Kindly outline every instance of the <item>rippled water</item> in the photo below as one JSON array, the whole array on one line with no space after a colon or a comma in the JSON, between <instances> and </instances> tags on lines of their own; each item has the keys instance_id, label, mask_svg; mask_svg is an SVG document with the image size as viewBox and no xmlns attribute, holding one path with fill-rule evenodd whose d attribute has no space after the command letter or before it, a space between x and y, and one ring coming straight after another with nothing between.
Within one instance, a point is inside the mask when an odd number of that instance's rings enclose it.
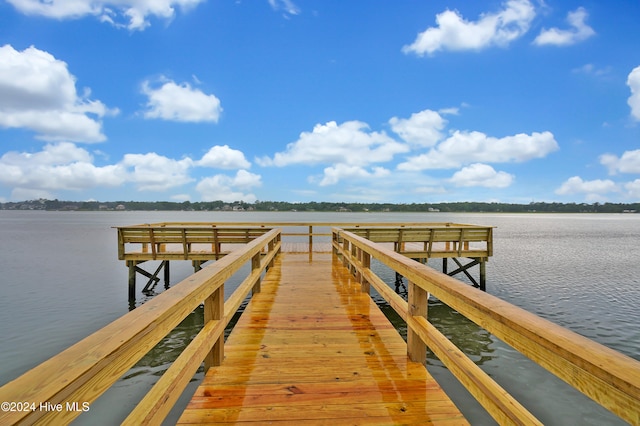
<instances>
[{"instance_id":1,"label":"rippled water","mask_svg":"<svg viewBox=\"0 0 640 426\"><path fill-rule=\"evenodd\" d=\"M27 212L0 211L0 319L3 325L0 337L0 384L5 383L127 312L127 268L117 258L116 233L112 226L169 221L338 221L344 222L445 221L497 226L494 236L494 254L487 266L487 291L516 305L635 358L640 360L640 246L640 215L468 214L421 214L291 213L103 212ZM430 300L429 318L437 327L546 424L623 424L619 420L472 323L436 300ZM87 416L81 416L78 423L94 424L101 418L123 418L195 333L202 322L202 310L197 310L189 318L91 407ZM447 371L436 358L431 356L428 362L431 371L474 424L493 424L491 420ZM189 262L172 262L171 281L176 283L193 272ZM392 285L395 276L383 267L377 267L379 273ZM396 320L399 330L406 332L402 323ZM377 300L384 310L389 311L383 301ZM440 265L435 260L432 267L439 269ZM141 296L136 303L143 303L146 298Z\"/></svg>"}]
</instances>

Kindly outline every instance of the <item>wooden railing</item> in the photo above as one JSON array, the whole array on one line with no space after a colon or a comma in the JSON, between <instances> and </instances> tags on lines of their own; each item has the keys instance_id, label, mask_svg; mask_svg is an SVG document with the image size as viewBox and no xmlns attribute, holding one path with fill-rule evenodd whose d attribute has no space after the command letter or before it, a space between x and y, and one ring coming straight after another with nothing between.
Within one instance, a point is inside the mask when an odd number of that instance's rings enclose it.
<instances>
[{"instance_id":1,"label":"wooden railing","mask_svg":"<svg viewBox=\"0 0 640 426\"><path fill-rule=\"evenodd\" d=\"M221 363L224 355L224 329L249 292L259 292L261 276L281 249L281 234L279 230L271 230L178 284L57 355L0 388L0 401L15 401L21 410L4 410L0 412L0 424L31 423L67 424L82 412L83 404L89 404L102 394L197 307L204 302L204 326L123 423L132 425L147 424L160 424L204 360L205 368ZM251 262L251 271L228 299L224 302L224 283L247 262Z\"/></svg>"},{"instance_id":2,"label":"wooden railing","mask_svg":"<svg viewBox=\"0 0 640 426\"><path fill-rule=\"evenodd\" d=\"M265 222L258 225L254 222L161 222L157 223L115 227L118 231L118 255L120 260L142 260L199 259L204 260L221 257L229 252L222 249L222 244L243 244L274 228L283 228L282 237L307 237L310 252L319 237L325 237L330 242L331 227L341 227L376 242L388 242L396 244L396 251L413 258L448 257L461 257L484 258L493 256L493 227L454 223L432 222L397 223L313 222ZM422 248L415 248L415 243L422 243ZM324 232L316 230L319 228L328 228Z\"/></svg>"},{"instance_id":3,"label":"wooden railing","mask_svg":"<svg viewBox=\"0 0 640 426\"><path fill-rule=\"evenodd\" d=\"M261 227L219 226L212 224L208 226L190 224L188 225L140 225L124 227L118 227L118 256L120 260L153 260L160 259L167 260L174 259L207 260L213 258L217 259L229 253L223 251L222 245L245 244L268 232L270 228Z\"/></svg>"},{"instance_id":4,"label":"wooden railing","mask_svg":"<svg viewBox=\"0 0 640 426\"><path fill-rule=\"evenodd\" d=\"M334 227L332 241L334 252L343 256L343 261L362 284L363 291L368 292L372 285L407 324L407 336L408 354L413 361L425 362L427 346L438 357L499 424L541 424L534 416L482 370L428 321L427 300L430 294L482 327L618 416L632 424L640 424L640 362L626 356L470 286L345 230ZM369 269L373 258L407 278L408 282L408 302L404 300Z\"/></svg>"},{"instance_id":5,"label":"wooden railing","mask_svg":"<svg viewBox=\"0 0 640 426\"><path fill-rule=\"evenodd\" d=\"M380 226L370 227L364 224L357 228L343 228L346 230L373 242L387 242L394 243L394 251L414 259L427 258L459 257L478 258L486 258L493 255L493 227L444 223L439 225L398 227Z\"/></svg>"}]
</instances>

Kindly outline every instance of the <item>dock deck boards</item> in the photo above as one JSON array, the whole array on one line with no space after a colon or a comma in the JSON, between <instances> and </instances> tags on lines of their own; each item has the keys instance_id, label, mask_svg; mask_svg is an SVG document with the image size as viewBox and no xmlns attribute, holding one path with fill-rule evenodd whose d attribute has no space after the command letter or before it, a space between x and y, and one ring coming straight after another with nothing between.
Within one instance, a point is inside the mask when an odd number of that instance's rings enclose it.
<instances>
[{"instance_id":1,"label":"dock deck boards","mask_svg":"<svg viewBox=\"0 0 640 426\"><path fill-rule=\"evenodd\" d=\"M225 344L225 359L221 366L211 367L177 424L330 424L334 426L346 424L468 424L458 409L421 364L409 361L405 342L367 294L361 293L360 285L331 253L283 253L263 279L261 291L253 297Z\"/></svg>"}]
</instances>

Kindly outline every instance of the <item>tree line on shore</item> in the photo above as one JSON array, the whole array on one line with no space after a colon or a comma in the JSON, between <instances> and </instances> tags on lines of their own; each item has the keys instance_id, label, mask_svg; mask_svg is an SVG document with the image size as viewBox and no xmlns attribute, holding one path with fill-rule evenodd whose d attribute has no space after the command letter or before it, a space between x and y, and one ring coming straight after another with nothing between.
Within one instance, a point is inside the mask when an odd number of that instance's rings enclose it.
<instances>
[{"instance_id":1,"label":"tree line on shore","mask_svg":"<svg viewBox=\"0 0 640 426\"><path fill-rule=\"evenodd\" d=\"M109 202L89 201L69 201L40 199L18 202L10 202L0 203L1 210L108 211L112 210L143 211L284 211L351 212L486 212L529 213L533 212L548 213L633 213L640 212L640 203L579 203L533 202L527 204L475 202L413 203L358 203L336 202L307 202L257 201L253 203L238 201L229 203L224 201L182 202L158 201L113 201Z\"/></svg>"}]
</instances>

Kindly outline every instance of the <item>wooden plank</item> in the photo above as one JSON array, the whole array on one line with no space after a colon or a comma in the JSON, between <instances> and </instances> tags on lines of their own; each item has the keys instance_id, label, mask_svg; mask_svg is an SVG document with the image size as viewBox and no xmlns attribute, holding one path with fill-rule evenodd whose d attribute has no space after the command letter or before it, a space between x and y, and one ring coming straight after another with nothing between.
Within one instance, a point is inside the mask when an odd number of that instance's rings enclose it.
<instances>
[{"instance_id":1,"label":"wooden plank","mask_svg":"<svg viewBox=\"0 0 640 426\"><path fill-rule=\"evenodd\" d=\"M421 364L408 360L406 343L367 294L362 292L360 282L330 254L295 254L285 253L278 257L263 279L260 293L254 295L225 344L225 359L221 366L211 367L180 419L178 424L231 424L276 422L282 424L468 424L460 412Z\"/></svg>"}]
</instances>

